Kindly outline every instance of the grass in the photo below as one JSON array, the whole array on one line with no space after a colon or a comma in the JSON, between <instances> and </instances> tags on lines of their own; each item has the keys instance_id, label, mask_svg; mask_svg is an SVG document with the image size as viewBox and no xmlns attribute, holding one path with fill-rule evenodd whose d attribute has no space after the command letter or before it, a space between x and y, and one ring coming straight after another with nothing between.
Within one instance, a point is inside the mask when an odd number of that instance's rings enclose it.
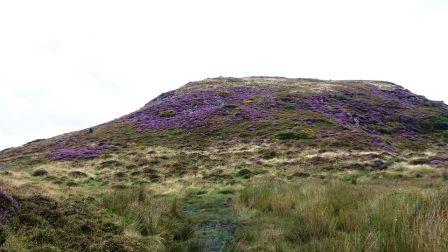
<instances>
[{"instance_id":1,"label":"grass","mask_svg":"<svg viewBox=\"0 0 448 252\"><path fill-rule=\"evenodd\" d=\"M159 234L163 231L165 227L174 226L173 220L180 216L179 206L175 199L169 199L165 197L159 198L155 198L150 196L143 186L139 187L113 191L104 195L101 200L104 207L112 213L120 217L120 222L122 226L132 232L135 232L143 236Z\"/></svg>"},{"instance_id":2,"label":"grass","mask_svg":"<svg viewBox=\"0 0 448 252\"><path fill-rule=\"evenodd\" d=\"M424 152L391 153L371 151L350 151L303 147L303 141L268 141L257 143L241 143L200 149L134 145L119 153L112 153L106 157L79 162L55 162L7 168L10 174L0 179L0 187L13 194L22 209L0 233L0 251L27 251L33 248L48 251L202 251L214 250L243 251L332 251L359 250L376 251L383 250L436 251L445 249L446 241L442 234L446 231L444 192L443 184L448 180L447 169L430 164L433 159L448 159L446 150L440 149ZM375 169L374 164L377 159L388 164L387 169ZM47 176L32 176L33 171L42 168L49 172Z\"/></svg>"},{"instance_id":3,"label":"grass","mask_svg":"<svg viewBox=\"0 0 448 252\"><path fill-rule=\"evenodd\" d=\"M183 251L190 248L200 249L202 244L193 239L195 227L183 214L181 207L176 198L169 196L155 196L142 186L123 189L117 189L92 198L84 198L80 197L62 200L57 200L42 196L16 197L21 209L1 232L0 251L27 251L31 249L35 251Z\"/></svg>"},{"instance_id":4,"label":"grass","mask_svg":"<svg viewBox=\"0 0 448 252\"><path fill-rule=\"evenodd\" d=\"M255 250L263 248L270 251L415 251L446 251L448 247L448 238L445 234L448 230L448 187L432 188L428 189L404 185L368 184L356 185L340 182L336 180L325 182L314 180L302 180L292 183L286 183L282 181L265 181L250 185L242 190L238 199L234 206L235 211L242 215L248 216L250 223L245 229L240 231L239 240L235 247L242 250Z\"/></svg>"}]
</instances>

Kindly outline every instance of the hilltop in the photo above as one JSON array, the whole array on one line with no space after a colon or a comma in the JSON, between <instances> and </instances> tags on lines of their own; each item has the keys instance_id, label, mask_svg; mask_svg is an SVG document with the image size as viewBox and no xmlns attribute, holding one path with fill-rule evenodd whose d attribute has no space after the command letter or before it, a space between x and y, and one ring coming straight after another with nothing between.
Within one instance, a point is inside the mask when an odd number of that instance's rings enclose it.
<instances>
[{"instance_id":1,"label":"hilltop","mask_svg":"<svg viewBox=\"0 0 448 252\"><path fill-rule=\"evenodd\" d=\"M360 80L344 81L271 77L226 78L221 77L188 83L180 88L162 94L136 111L101 125L47 139L36 140L19 147L0 151L0 251L19 251L35 249L49 251L296 251L361 251L442 251L448 248L447 192L448 170L448 106L442 102L431 101L391 82Z\"/></svg>"}]
</instances>

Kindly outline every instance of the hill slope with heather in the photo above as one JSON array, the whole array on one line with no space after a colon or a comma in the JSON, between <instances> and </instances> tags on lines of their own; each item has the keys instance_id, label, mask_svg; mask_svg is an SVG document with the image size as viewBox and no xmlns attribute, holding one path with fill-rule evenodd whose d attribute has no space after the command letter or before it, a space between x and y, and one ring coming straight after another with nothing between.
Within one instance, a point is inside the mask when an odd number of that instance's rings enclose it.
<instances>
[{"instance_id":1,"label":"hill slope with heather","mask_svg":"<svg viewBox=\"0 0 448 252\"><path fill-rule=\"evenodd\" d=\"M335 81L270 77L224 78L220 77L189 83L178 89L163 94L132 113L95 127L46 139L35 140L20 147L0 151L0 249L6 251L40 249L52 251L282 251L312 250L375 251L445 251L448 247L448 241L444 234L448 231L448 203L446 182L448 178L448 106L442 102L431 101L395 84L382 81Z\"/></svg>"},{"instance_id":2,"label":"hill slope with heather","mask_svg":"<svg viewBox=\"0 0 448 252\"><path fill-rule=\"evenodd\" d=\"M111 122L79 132L72 133L46 140L37 140L19 148L3 151L0 160L21 156L34 155L51 160L89 159L114 150L121 149L133 144L140 145L157 146L161 145L182 147L203 148L217 146L230 146L240 142L275 143L286 138L300 140L301 145L330 149L337 148L396 151L408 148L426 148L430 144L442 143L448 132L448 106L442 103L428 100L392 83L376 81L325 81L309 79L291 79L281 78L251 77L242 79L232 78L219 78L190 83L177 90L164 93L137 111Z\"/></svg>"}]
</instances>

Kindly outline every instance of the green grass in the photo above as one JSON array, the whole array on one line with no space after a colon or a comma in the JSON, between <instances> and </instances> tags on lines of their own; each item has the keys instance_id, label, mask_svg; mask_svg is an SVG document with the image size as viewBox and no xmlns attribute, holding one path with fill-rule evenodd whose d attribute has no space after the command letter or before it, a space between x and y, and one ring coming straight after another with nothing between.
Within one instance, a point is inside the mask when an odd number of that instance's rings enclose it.
<instances>
[{"instance_id":1,"label":"green grass","mask_svg":"<svg viewBox=\"0 0 448 252\"><path fill-rule=\"evenodd\" d=\"M21 209L10 223L0 231L0 251L27 251L33 249L37 251L183 251L190 248L201 249L202 244L193 238L195 232L195 228L188 219L184 217L181 207L176 198L169 196L155 196L150 192L141 186L124 189L116 189L94 198L57 200L41 196L17 197Z\"/></svg>"},{"instance_id":2,"label":"green grass","mask_svg":"<svg viewBox=\"0 0 448 252\"><path fill-rule=\"evenodd\" d=\"M417 187L403 185L399 186L395 185L368 184L356 185L334 181L325 182L314 180L302 180L294 183L287 183L279 181L270 182L266 181L251 185L241 191L239 198L234 207L237 212L244 216L248 216L250 223L245 229L240 231L239 242L234 246L242 250L255 250L263 248L269 251L422 251L446 251L448 247L448 238L446 234L448 230L448 191L446 187L426 189Z\"/></svg>"}]
</instances>

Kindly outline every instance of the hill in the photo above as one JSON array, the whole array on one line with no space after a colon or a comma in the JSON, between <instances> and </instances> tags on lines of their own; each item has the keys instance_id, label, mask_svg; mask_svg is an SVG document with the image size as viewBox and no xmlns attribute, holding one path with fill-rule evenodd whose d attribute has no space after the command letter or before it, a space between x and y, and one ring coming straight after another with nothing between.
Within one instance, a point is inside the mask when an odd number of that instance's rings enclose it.
<instances>
[{"instance_id":1,"label":"hill","mask_svg":"<svg viewBox=\"0 0 448 252\"><path fill-rule=\"evenodd\" d=\"M31 155L52 160L67 160L79 158L93 158L105 152L125 148L130 145L163 146L202 148L217 146L232 146L239 142L276 143L284 138L305 139L313 139L313 141L299 141L300 145L323 148L348 148L352 149L397 151L408 148L426 148L430 144L443 143L443 138L447 136L448 124L448 108L445 104L428 100L392 83L377 81L325 81L310 79L294 79L263 77L238 78L218 78L189 83L179 89L162 94L139 110L109 123L46 140L36 140L22 147L3 151L1 156L4 161L18 156L22 159Z\"/></svg>"},{"instance_id":2,"label":"hill","mask_svg":"<svg viewBox=\"0 0 448 252\"><path fill-rule=\"evenodd\" d=\"M48 139L39 139L16 148L0 151L0 194L1 248L7 251L33 248L76 251L146 251L163 250L180 251L261 250L275 251L282 250L396 250L419 251L444 250L448 245L444 232L448 231L448 206L445 193L448 176L448 106L442 102L431 101L395 84L382 81L341 81L271 77L226 78L220 77L189 83L178 89L162 94L135 112L100 125ZM438 229L430 233L419 232L435 223ZM389 221L400 218L400 230Z\"/></svg>"}]
</instances>

